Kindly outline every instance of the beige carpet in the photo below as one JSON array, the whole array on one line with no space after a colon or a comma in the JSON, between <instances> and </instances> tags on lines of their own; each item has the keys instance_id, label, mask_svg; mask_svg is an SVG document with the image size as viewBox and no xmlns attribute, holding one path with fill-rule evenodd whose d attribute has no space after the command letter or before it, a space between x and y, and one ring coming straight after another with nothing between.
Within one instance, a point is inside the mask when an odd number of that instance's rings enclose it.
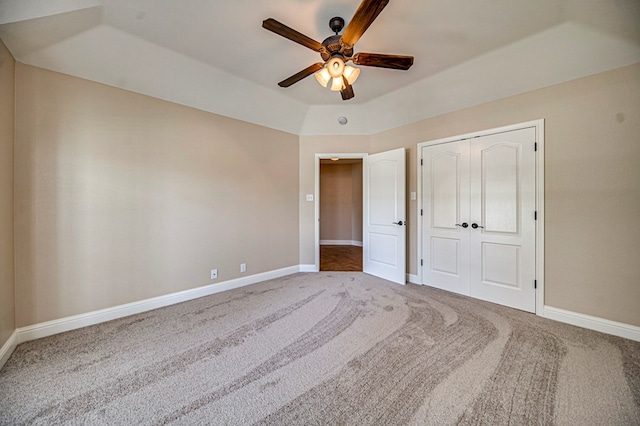
<instances>
[{"instance_id":1,"label":"beige carpet","mask_svg":"<svg viewBox=\"0 0 640 426\"><path fill-rule=\"evenodd\" d=\"M420 286L399 286L354 271L295 275L19 345L0 373L0 424L346 424L491 424L627 425L640 424L640 344L536 317L530 314Z\"/></svg>"}]
</instances>

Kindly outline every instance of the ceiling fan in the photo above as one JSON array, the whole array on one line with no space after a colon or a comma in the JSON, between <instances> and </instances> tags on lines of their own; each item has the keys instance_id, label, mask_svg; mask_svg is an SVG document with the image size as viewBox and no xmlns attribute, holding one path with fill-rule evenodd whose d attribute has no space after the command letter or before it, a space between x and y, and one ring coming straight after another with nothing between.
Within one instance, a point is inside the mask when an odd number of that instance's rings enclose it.
<instances>
[{"instance_id":1,"label":"ceiling fan","mask_svg":"<svg viewBox=\"0 0 640 426\"><path fill-rule=\"evenodd\" d=\"M321 85L326 88L331 80L331 90L340 92L343 100L354 98L354 92L352 86L360 73L358 69L345 64L350 60L356 65L369 66L403 70L407 70L412 66L414 58L409 56L354 52L354 46L363 34L387 5L390 0L363 0L341 36L339 34L344 27L345 21L340 17L335 17L330 20L329 25L335 35L329 37L320 43L297 31L271 18L264 20L262 24L263 28L320 53L323 61L314 64L278 83L279 87L288 87L313 74Z\"/></svg>"}]
</instances>

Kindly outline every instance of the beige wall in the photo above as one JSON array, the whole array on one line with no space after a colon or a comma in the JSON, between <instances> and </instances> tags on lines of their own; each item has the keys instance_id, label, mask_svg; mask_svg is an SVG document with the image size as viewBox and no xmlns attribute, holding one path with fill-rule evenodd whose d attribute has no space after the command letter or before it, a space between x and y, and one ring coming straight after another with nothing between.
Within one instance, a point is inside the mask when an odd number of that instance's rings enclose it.
<instances>
[{"instance_id":1,"label":"beige wall","mask_svg":"<svg viewBox=\"0 0 640 426\"><path fill-rule=\"evenodd\" d=\"M417 191L416 143L542 118L545 119L545 305L634 325L640 327L640 222L638 218L640 211L640 64L619 69L437 117L375 135L371 142L371 152L377 152L401 146L408 148L408 191ZM412 200L409 204L409 271L416 274L417 206Z\"/></svg>"},{"instance_id":2,"label":"beige wall","mask_svg":"<svg viewBox=\"0 0 640 426\"><path fill-rule=\"evenodd\" d=\"M15 329L14 292L14 181L13 175L14 167L13 163L14 141L14 94L15 60L0 40L0 348L7 341Z\"/></svg>"},{"instance_id":3,"label":"beige wall","mask_svg":"<svg viewBox=\"0 0 640 426\"><path fill-rule=\"evenodd\" d=\"M247 275L298 265L298 136L211 114L57 73L19 64L16 68L16 138L15 161L16 221L16 310L18 327L211 284L210 268L218 268L220 282L240 277L239 264L247 263Z\"/></svg>"},{"instance_id":4,"label":"beige wall","mask_svg":"<svg viewBox=\"0 0 640 426\"><path fill-rule=\"evenodd\" d=\"M320 164L320 240L337 240L362 242L362 167L361 162L343 164L339 163Z\"/></svg>"},{"instance_id":5,"label":"beige wall","mask_svg":"<svg viewBox=\"0 0 640 426\"><path fill-rule=\"evenodd\" d=\"M546 124L545 183L545 255L546 305L640 326L640 263L636 262L640 248L640 113L640 64L448 114L370 136L295 136L19 64L16 68L15 213L17 327L208 284L209 268L218 267L221 281L239 276L238 263L247 262L250 274L314 261L314 203L304 201L314 190L315 153L375 153L399 147L407 148L408 192L417 190L416 143L541 118ZM408 272L417 274L417 202L408 200ZM11 174L3 167L0 183L6 186ZM0 85L9 82L3 65ZM299 173L281 164L299 165Z\"/></svg>"}]
</instances>

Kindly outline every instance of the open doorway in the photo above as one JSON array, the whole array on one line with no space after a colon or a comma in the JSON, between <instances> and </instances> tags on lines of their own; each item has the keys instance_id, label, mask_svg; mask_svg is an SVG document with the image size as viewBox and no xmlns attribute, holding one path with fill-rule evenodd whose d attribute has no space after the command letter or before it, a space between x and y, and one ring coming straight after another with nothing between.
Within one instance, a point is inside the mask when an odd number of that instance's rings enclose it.
<instances>
[{"instance_id":1,"label":"open doorway","mask_svg":"<svg viewBox=\"0 0 640 426\"><path fill-rule=\"evenodd\" d=\"M362 272L401 284L406 284L406 185L406 148L398 148L393 150L371 154L363 153L315 154L315 272L320 270L320 205L322 201L320 191L320 161L334 158L343 159L360 159L362 166ZM309 201L314 200L313 194L306 194Z\"/></svg>"},{"instance_id":2,"label":"open doorway","mask_svg":"<svg viewBox=\"0 0 640 426\"><path fill-rule=\"evenodd\" d=\"M363 271L363 266L362 252L363 248L363 169L362 158L348 158L335 157L319 159L319 265L321 271Z\"/></svg>"}]
</instances>

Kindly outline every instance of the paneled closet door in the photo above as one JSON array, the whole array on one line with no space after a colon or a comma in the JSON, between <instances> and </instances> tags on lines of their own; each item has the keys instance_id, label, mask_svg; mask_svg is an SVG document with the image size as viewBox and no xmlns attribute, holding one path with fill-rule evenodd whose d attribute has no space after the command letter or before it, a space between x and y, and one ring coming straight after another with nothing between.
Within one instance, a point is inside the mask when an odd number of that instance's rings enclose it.
<instances>
[{"instance_id":1,"label":"paneled closet door","mask_svg":"<svg viewBox=\"0 0 640 426\"><path fill-rule=\"evenodd\" d=\"M524 129L422 147L422 194L423 206L421 243L423 252L422 282L427 285L535 313L535 199L536 195L535 144L536 131L534 127Z\"/></svg>"},{"instance_id":2,"label":"paneled closet door","mask_svg":"<svg viewBox=\"0 0 640 426\"><path fill-rule=\"evenodd\" d=\"M423 264L422 268L423 284L462 294L469 294L469 239L470 235L469 210L469 141L460 141L437 145L422 147L423 170L422 199L425 200L422 219L423 223Z\"/></svg>"},{"instance_id":3,"label":"paneled closet door","mask_svg":"<svg viewBox=\"0 0 640 426\"><path fill-rule=\"evenodd\" d=\"M470 263L470 296L531 312L535 312L535 159L535 128L518 130L475 138L470 143L470 213L469 219Z\"/></svg>"}]
</instances>

